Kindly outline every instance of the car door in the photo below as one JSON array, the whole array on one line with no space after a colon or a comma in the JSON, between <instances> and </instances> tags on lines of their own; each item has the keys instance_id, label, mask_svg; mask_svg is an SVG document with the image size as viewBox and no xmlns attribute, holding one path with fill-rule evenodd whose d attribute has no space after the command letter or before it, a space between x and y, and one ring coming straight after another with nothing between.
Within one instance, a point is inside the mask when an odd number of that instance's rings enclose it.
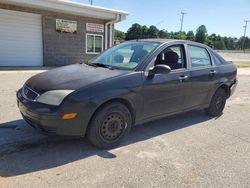
<instances>
[{"instance_id":1,"label":"car door","mask_svg":"<svg viewBox=\"0 0 250 188\"><path fill-rule=\"evenodd\" d=\"M191 85L189 80L190 74L187 68L186 55L184 45L180 44L181 45L176 45L170 46L166 48L155 57L156 60L150 63L149 67L155 66L155 64L164 64L165 59L164 54L167 56L167 52L172 50L172 54L176 53L178 56L178 66L172 66L172 69L170 73L166 74L156 74L150 77L145 76L143 87L144 107L144 113L145 117L149 118L177 112L182 110L186 108L186 102L187 98L186 97L190 90Z\"/></svg>"},{"instance_id":2,"label":"car door","mask_svg":"<svg viewBox=\"0 0 250 188\"><path fill-rule=\"evenodd\" d=\"M191 91L190 93L189 100L187 101L189 106L192 107L204 105L204 104L209 103L209 102L212 90L213 91L219 77L218 71L219 71L217 67L212 63L212 59L210 55L208 50L204 47L192 45L188 45L187 48L190 64L191 65L190 70Z\"/></svg>"}]
</instances>

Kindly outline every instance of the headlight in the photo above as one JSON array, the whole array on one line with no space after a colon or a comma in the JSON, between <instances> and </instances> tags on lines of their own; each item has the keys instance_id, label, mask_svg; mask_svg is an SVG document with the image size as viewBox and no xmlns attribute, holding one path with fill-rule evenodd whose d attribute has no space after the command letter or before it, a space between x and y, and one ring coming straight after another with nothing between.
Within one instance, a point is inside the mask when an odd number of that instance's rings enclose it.
<instances>
[{"instance_id":1,"label":"headlight","mask_svg":"<svg viewBox=\"0 0 250 188\"><path fill-rule=\"evenodd\" d=\"M38 97L37 101L41 103L52 105L59 106L65 97L67 96L75 90L53 90L51 91L45 92L45 93Z\"/></svg>"}]
</instances>

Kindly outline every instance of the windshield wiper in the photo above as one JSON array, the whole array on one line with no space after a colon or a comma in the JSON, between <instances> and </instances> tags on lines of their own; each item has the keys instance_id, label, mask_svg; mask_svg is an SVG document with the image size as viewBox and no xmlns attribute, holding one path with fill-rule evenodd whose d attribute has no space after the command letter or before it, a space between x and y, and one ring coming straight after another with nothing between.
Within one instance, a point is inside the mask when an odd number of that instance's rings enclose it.
<instances>
[{"instance_id":1,"label":"windshield wiper","mask_svg":"<svg viewBox=\"0 0 250 188\"><path fill-rule=\"evenodd\" d=\"M87 62L86 64L84 61L84 64L95 67L99 67L97 65Z\"/></svg>"},{"instance_id":2,"label":"windshield wiper","mask_svg":"<svg viewBox=\"0 0 250 188\"><path fill-rule=\"evenodd\" d=\"M113 70L113 67L110 66L102 63L90 63L91 65L100 67L107 68L111 70Z\"/></svg>"},{"instance_id":3,"label":"windshield wiper","mask_svg":"<svg viewBox=\"0 0 250 188\"><path fill-rule=\"evenodd\" d=\"M101 63L90 63L88 62L84 64L95 67L100 67L107 68L111 70L113 70L115 69L111 66Z\"/></svg>"}]
</instances>

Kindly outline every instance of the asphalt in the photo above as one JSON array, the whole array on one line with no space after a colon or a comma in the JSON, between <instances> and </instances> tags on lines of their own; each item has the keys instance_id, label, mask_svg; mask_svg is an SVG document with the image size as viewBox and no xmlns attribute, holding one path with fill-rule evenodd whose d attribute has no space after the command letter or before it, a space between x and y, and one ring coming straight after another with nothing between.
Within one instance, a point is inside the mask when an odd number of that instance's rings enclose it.
<instances>
[{"instance_id":1,"label":"asphalt","mask_svg":"<svg viewBox=\"0 0 250 188\"><path fill-rule=\"evenodd\" d=\"M95 148L85 139L49 137L43 135L29 127L22 119L16 106L15 91L22 86L26 79L41 71L8 71L0 72L0 187L118 187L250 187L250 73L250 69L239 69L239 82L236 92L227 102L224 114L217 118L210 118L201 111L195 111L173 116L139 126L133 128L127 140L120 146L111 150L99 150Z\"/></svg>"}]
</instances>

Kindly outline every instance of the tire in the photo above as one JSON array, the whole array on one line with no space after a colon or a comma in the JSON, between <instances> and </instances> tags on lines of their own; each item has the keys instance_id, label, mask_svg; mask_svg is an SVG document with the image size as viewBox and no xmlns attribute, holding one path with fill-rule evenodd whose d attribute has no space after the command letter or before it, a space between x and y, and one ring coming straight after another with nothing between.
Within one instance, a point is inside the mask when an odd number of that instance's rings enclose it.
<instances>
[{"instance_id":1,"label":"tire","mask_svg":"<svg viewBox=\"0 0 250 188\"><path fill-rule=\"evenodd\" d=\"M114 103L110 103L105 105L95 113L89 125L87 132L87 136L89 141L95 146L101 149L105 149L112 148L120 144L124 138L128 135L131 129L132 123L132 117L130 112L126 106L120 103L116 102Z\"/></svg>"},{"instance_id":2,"label":"tire","mask_svg":"<svg viewBox=\"0 0 250 188\"><path fill-rule=\"evenodd\" d=\"M209 107L205 109L206 114L212 117L216 117L221 115L225 106L226 102L226 94L224 89L220 88L215 92L215 93L212 98L210 103Z\"/></svg>"}]
</instances>

